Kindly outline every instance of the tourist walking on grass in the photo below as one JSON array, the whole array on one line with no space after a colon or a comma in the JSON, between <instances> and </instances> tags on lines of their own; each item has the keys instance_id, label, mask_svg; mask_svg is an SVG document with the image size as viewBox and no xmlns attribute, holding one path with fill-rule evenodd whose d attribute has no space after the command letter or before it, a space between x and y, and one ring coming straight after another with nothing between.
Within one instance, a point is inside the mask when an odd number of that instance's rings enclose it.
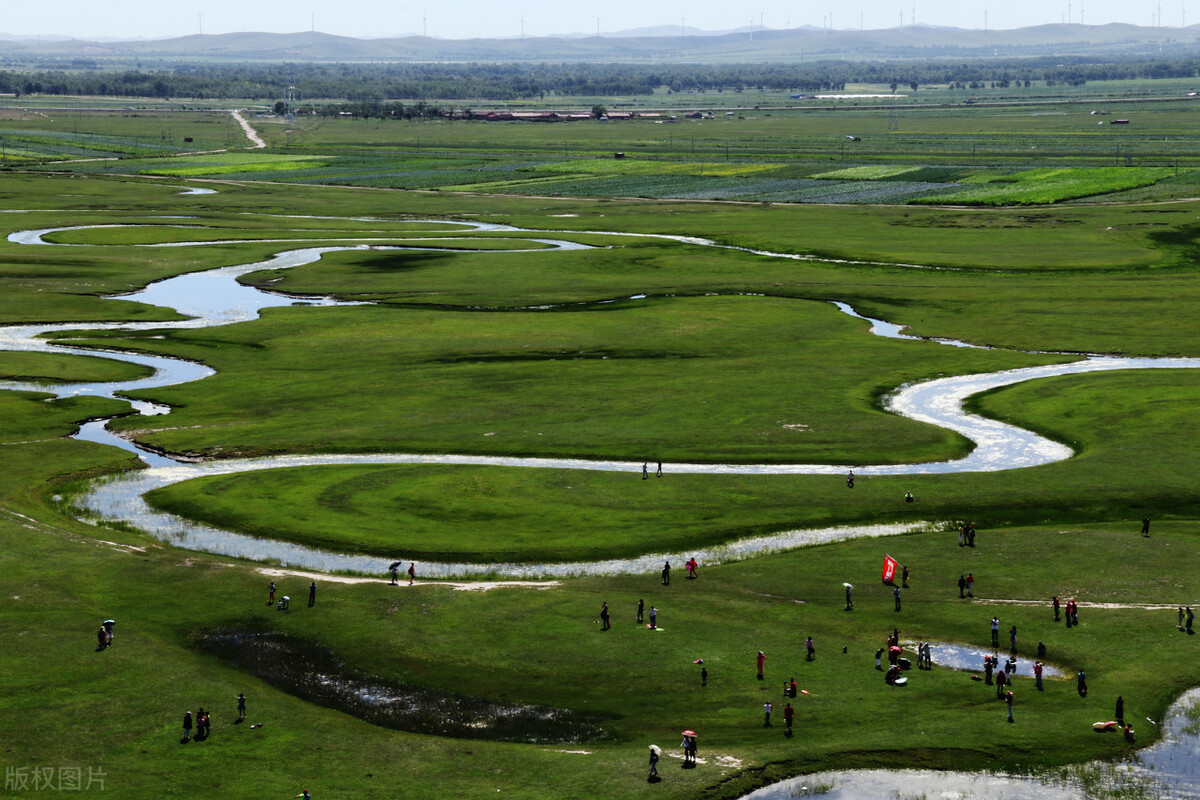
<instances>
[{"instance_id":1,"label":"tourist walking on grass","mask_svg":"<svg viewBox=\"0 0 1200 800\"><path fill-rule=\"evenodd\" d=\"M1010 724L1014 722L1013 711L1014 693L1010 690L1005 693L1005 698L1007 706L1007 720Z\"/></svg>"},{"instance_id":2,"label":"tourist walking on grass","mask_svg":"<svg viewBox=\"0 0 1200 800\"><path fill-rule=\"evenodd\" d=\"M1000 624L998 618L994 616L991 621L991 644L993 648L998 648L999 644L998 633Z\"/></svg>"},{"instance_id":3,"label":"tourist walking on grass","mask_svg":"<svg viewBox=\"0 0 1200 800\"><path fill-rule=\"evenodd\" d=\"M996 695L997 699L1001 699L1005 688L1008 682L1008 676L1004 670L1005 669L999 669L995 674Z\"/></svg>"},{"instance_id":4,"label":"tourist walking on grass","mask_svg":"<svg viewBox=\"0 0 1200 800\"><path fill-rule=\"evenodd\" d=\"M669 561L666 561L661 572L661 581L663 586L670 585L670 566Z\"/></svg>"},{"instance_id":5,"label":"tourist walking on grass","mask_svg":"<svg viewBox=\"0 0 1200 800\"><path fill-rule=\"evenodd\" d=\"M409 586L413 585L415 578L415 563L410 563L410 566L408 570L409 582Z\"/></svg>"},{"instance_id":6,"label":"tourist walking on grass","mask_svg":"<svg viewBox=\"0 0 1200 800\"><path fill-rule=\"evenodd\" d=\"M706 667L702 667L701 676L701 686L706 688L708 681L708 675Z\"/></svg>"},{"instance_id":7,"label":"tourist walking on grass","mask_svg":"<svg viewBox=\"0 0 1200 800\"><path fill-rule=\"evenodd\" d=\"M765 656L764 652L759 650L756 658L757 670L757 680L762 681L764 680L764 674Z\"/></svg>"},{"instance_id":8,"label":"tourist walking on grass","mask_svg":"<svg viewBox=\"0 0 1200 800\"><path fill-rule=\"evenodd\" d=\"M196 734L195 737L196 741L202 741L208 738L208 716L203 707L199 707L195 717Z\"/></svg>"},{"instance_id":9,"label":"tourist walking on grass","mask_svg":"<svg viewBox=\"0 0 1200 800\"><path fill-rule=\"evenodd\" d=\"M238 720L244 720L247 714L246 709L246 699L243 692L238 694L237 701Z\"/></svg>"},{"instance_id":10,"label":"tourist walking on grass","mask_svg":"<svg viewBox=\"0 0 1200 800\"><path fill-rule=\"evenodd\" d=\"M967 594L968 598L973 597L973 588L975 581L973 573L968 573L966 577L967 587Z\"/></svg>"},{"instance_id":11,"label":"tourist walking on grass","mask_svg":"<svg viewBox=\"0 0 1200 800\"><path fill-rule=\"evenodd\" d=\"M1035 680L1035 688L1039 691L1044 691L1043 684L1043 666L1042 662L1038 661L1034 665L1033 669Z\"/></svg>"},{"instance_id":12,"label":"tourist walking on grass","mask_svg":"<svg viewBox=\"0 0 1200 800\"><path fill-rule=\"evenodd\" d=\"M644 462L642 466L642 476L643 480L648 480L648 463Z\"/></svg>"},{"instance_id":13,"label":"tourist walking on grass","mask_svg":"<svg viewBox=\"0 0 1200 800\"><path fill-rule=\"evenodd\" d=\"M908 583L908 579L910 574L910 569L906 566L902 566L902 588L910 588Z\"/></svg>"},{"instance_id":14,"label":"tourist walking on grass","mask_svg":"<svg viewBox=\"0 0 1200 800\"><path fill-rule=\"evenodd\" d=\"M651 745L649 760L650 766L648 780L653 781L657 776L657 767L659 759L658 749L655 745Z\"/></svg>"},{"instance_id":15,"label":"tourist walking on grass","mask_svg":"<svg viewBox=\"0 0 1200 800\"><path fill-rule=\"evenodd\" d=\"M1119 726L1124 727L1124 703L1122 695L1117 697L1115 708L1115 718Z\"/></svg>"},{"instance_id":16,"label":"tourist walking on grass","mask_svg":"<svg viewBox=\"0 0 1200 800\"><path fill-rule=\"evenodd\" d=\"M1058 597L1054 596L1052 600L1052 605L1054 613L1054 621L1060 621L1060 602Z\"/></svg>"},{"instance_id":17,"label":"tourist walking on grass","mask_svg":"<svg viewBox=\"0 0 1200 800\"><path fill-rule=\"evenodd\" d=\"M785 706L784 715L786 730L785 735L790 738L793 734L793 723L795 712L795 708L789 703Z\"/></svg>"},{"instance_id":18,"label":"tourist walking on grass","mask_svg":"<svg viewBox=\"0 0 1200 800\"><path fill-rule=\"evenodd\" d=\"M1177 630L1182 631L1184 630L1184 617L1185 615L1183 607L1179 607L1178 611Z\"/></svg>"},{"instance_id":19,"label":"tourist walking on grass","mask_svg":"<svg viewBox=\"0 0 1200 800\"><path fill-rule=\"evenodd\" d=\"M656 470L656 477L661 478L663 473L662 468L662 462L658 460Z\"/></svg>"},{"instance_id":20,"label":"tourist walking on grass","mask_svg":"<svg viewBox=\"0 0 1200 800\"><path fill-rule=\"evenodd\" d=\"M314 580L310 585L309 590L308 607L312 608L315 604L316 590L317 588Z\"/></svg>"},{"instance_id":21,"label":"tourist walking on grass","mask_svg":"<svg viewBox=\"0 0 1200 800\"><path fill-rule=\"evenodd\" d=\"M1080 697L1087 698L1087 687L1085 674L1082 670L1077 673L1077 691Z\"/></svg>"},{"instance_id":22,"label":"tourist walking on grass","mask_svg":"<svg viewBox=\"0 0 1200 800\"><path fill-rule=\"evenodd\" d=\"M958 582L958 586L960 594L960 599L965 598L966 580L964 575L960 575Z\"/></svg>"},{"instance_id":23,"label":"tourist walking on grass","mask_svg":"<svg viewBox=\"0 0 1200 800\"><path fill-rule=\"evenodd\" d=\"M1150 524L1150 520L1148 516L1144 516L1142 520L1142 524L1141 533L1143 537L1149 537Z\"/></svg>"},{"instance_id":24,"label":"tourist walking on grass","mask_svg":"<svg viewBox=\"0 0 1200 800\"><path fill-rule=\"evenodd\" d=\"M815 657L815 646L811 635L807 637L805 647L806 647L807 655L806 660L812 662Z\"/></svg>"},{"instance_id":25,"label":"tourist walking on grass","mask_svg":"<svg viewBox=\"0 0 1200 800\"><path fill-rule=\"evenodd\" d=\"M894 608L895 612L901 612L901 591L900 587L894 587Z\"/></svg>"},{"instance_id":26,"label":"tourist walking on grass","mask_svg":"<svg viewBox=\"0 0 1200 800\"><path fill-rule=\"evenodd\" d=\"M768 701L764 703L764 727L769 728L773 727L771 721L771 714L773 707L771 703Z\"/></svg>"},{"instance_id":27,"label":"tourist walking on grass","mask_svg":"<svg viewBox=\"0 0 1200 800\"><path fill-rule=\"evenodd\" d=\"M638 625L643 624L644 618L644 603L643 599L639 599L637 606L636 621Z\"/></svg>"},{"instance_id":28,"label":"tourist walking on grass","mask_svg":"<svg viewBox=\"0 0 1200 800\"><path fill-rule=\"evenodd\" d=\"M1017 629L1015 625L1012 625L1009 632L1010 646L1010 651L1012 654L1016 654L1018 649L1017 646Z\"/></svg>"},{"instance_id":29,"label":"tourist walking on grass","mask_svg":"<svg viewBox=\"0 0 1200 800\"><path fill-rule=\"evenodd\" d=\"M274 605L275 600L274 599L276 590L276 586L273 581L269 583L269 597L267 606Z\"/></svg>"},{"instance_id":30,"label":"tourist walking on grass","mask_svg":"<svg viewBox=\"0 0 1200 800\"><path fill-rule=\"evenodd\" d=\"M1193 632L1194 613L1190 607L1186 607L1185 612L1186 616L1185 623L1185 630L1188 634L1192 634Z\"/></svg>"},{"instance_id":31,"label":"tourist walking on grass","mask_svg":"<svg viewBox=\"0 0 1200 800\"><path fill-rule=\"evenodd\" d=\"M600 617L602 624L602 631L607 631L611 629L609 609L606 602L603 601L600 613Z\"/></svg>"},{"instance_id":32,"label":"tourist walking on grass","mask_svg":"<svg viewBox=\"0 0 1200 800\"><path fill-rule=\"evenodd\" d=\"M848 488L853 489L854 487L854 482L855 478L852 470L850 470L847 475L846 480L846 484Z\"/></svg>"},{"instance_id":33,"label":"tourist walking on grass","mask_svg":"<svg viewBox=\"0 0 1200 800\"><path fill-rule=\"evenodd\" d=\"M853 609L852 593L853 587L850 583L844 583L845 591L845 610L849 611Z\"/></svg>"},{"instance_id":34,"label":"tourist walking on grass","mask_svg":"<svg viewBox=\"0 0 1200 800\"><path fill-rule=\"evenodd\" d=\"M650 621L649 626L652 629L656 629L657 625L656 624L657 611L655 606L651 606L649 616Z\"/></svg>"},{"instance_id":35,"label":"tourist walking on grass","mask_svg":"<svg viewBox=\"0 0 1200 800\"><path fill-rule=\"evenodd\" d=\"M183 719L183 741L186 742L190 741L193 724L193 719L190 710L185 711Z\"/></svg>"}]
</instances>

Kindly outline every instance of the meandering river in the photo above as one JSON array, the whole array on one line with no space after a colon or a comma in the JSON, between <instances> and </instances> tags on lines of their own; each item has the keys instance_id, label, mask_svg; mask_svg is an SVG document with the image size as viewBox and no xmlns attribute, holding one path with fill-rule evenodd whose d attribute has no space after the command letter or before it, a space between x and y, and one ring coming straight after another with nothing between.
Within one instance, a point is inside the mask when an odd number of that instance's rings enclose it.
<instances>
[{"instance_id":1,"label":"meandering river","mask_svg":"<svg viewBox=\"0 0 1200 800\"><path fill-rule=\"evenodd\" d=\"M402 454L292 456L185 463L182 459L150 452L107 431L105 419L83 425L76 437L135 452L148 467L95 483L79 502L84 511L103 519L128 523L181 547L311 569L381 574L404 553L375 557L333 553L222 530L151 509L142 497L150 490L197 477L302 466L428 463L639 472L641 463L598 460ZM448 251L444 248L400 243L382 244L376 235L358 244L318 245L285 250L266 260L181 275L154 283L122 298L173 309L189 319L172 322L110 323L72 323L0 327L0 349L66 353L114 359L143 365L155 370L150 377L122 382L54 385L2 382L0 389L46 392L60 396L89 395L117 398L126 393L198 380L214 373L208 366L171 358L52 344L41 337L50 332L214 327L255 319L263 308L288 305L343 305L332 298L297 298L244 285L236 279L251 272L310 264L326 253L356 249ZM994 471L1030 467L1070 458L1072 450L1033 432L965 412L964 399L983 391L1045 377L1127 369L1188 369L1200 367L1200 358L1120 358L1095 356L1066 363L939 379L901 387L885 401L896 414L953 430L976 444L966 457L950 461L896 465L862 465L854 468L859 475L894 475ZM892 535L928 527L929 522L790 531L685 553L653 553L634 558L587 563L504 564L422 563L422 574L433 577L485 575L524 578L656 571L664 560L682 561L690 555L710 564L778 550L856 537ZM404 235L499 231L520 234L536 247L488 252L496 257L590 247L560 236L608 233L601 231L545 231L482 223L414 219L429 230L405 230ZM841 474L845 466L822 464L775 464L769 465L670 463L672 473L737 474ZM7 240L21 245L80 248L87 244L56 244L44 238L54 234L103 226L65 226L12 232ZM845 303L835 303L841 311L869 322L874 335L912 339L891 323L862 317ZM695 237L622 233L701 246L740 250ZM241 240L154 242L133 247L201 247ZM132 399L134 410L145 415L170 413L166 406ZM795 259L809 256L754 250L759 255ZM951 346L969 346L953 340L937 340Z\"/></svg>"}]
</instances>

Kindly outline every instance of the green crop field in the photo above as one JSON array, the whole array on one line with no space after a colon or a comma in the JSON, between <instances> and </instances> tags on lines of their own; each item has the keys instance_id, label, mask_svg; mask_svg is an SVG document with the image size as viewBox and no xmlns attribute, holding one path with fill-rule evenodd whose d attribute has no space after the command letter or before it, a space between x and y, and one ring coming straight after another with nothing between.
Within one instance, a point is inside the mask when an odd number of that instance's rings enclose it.
<instances>
[{"instance_id":1,"label":"green crop field","mask_svg":"<svg viewBox=\"0 0 1200 800\"><path fill-rule=\"evenodd\" d=\"M307 787L315 797L734 798L773 780L843 766L1052 772L1069 767L1096 784L1131 748L1091 729L1122 695L1142 746L1156 741L1167 706L1200 680L1195 638L1175 630L1177 605L1200 605L1200 582L1190 564L1200 536L1198 370L1121 370L1033 380L971 396L967 408L1070 446L1073 456L1044 466L953 474L872 475L862 467L962 458L973 445L957 433L890 412L898 388L928 379L1075 362L1084 354L1200 358L1195 126L1185 102L1138 103L1130 127L1098 125L1088 98L1116 116L1131 86L1067 88L1046 106L963 107L950 90L929 90L904 108L740 109L743 119L552 124L250 119L269 147L252 149L229 113L78 111L0 119L0 326L71 323L43 338L75 347L171 356L214 368L202 381L118 392L170 412L132 415L127 399L49 393L58 384L136 382L148 368L79 354L14 349L18 332L0 330L0 401L1 656L0 731L10 798L30 797L34 770L74 770L119 798L292 796ZM183 480L150 493L153 507L256 538L416 564L417 585L390 585L385 571L335 573L192 550L78 507L91 481L142 469L130 452L69 437L83 422L105 417L116 434L158 452L214 463L241 457L413 454L417 463L284 467ZM1023 665L1039 641L1066 676L1085 669L1092 691L1082 699L1070 678L1016 679L1017 724L969 671L936 667L895 690L873 666L886 635L986 647L991 616L1020 629ZM239 283L297 299L243 320L204 328L127 295L168 278L253 263ZM911 525L911 533L743 553L738 542L800 529ZM801 687L795 738L763 727L762 706L793 676ZM621 461L622 469L422 462L443 456ZM686 473L681 465L830 464L829 474ZM913 571L900 613L878 573L885 552ZM921 340L879 338L831 301L899 325ZM181 743L182 714L212 709L212 738ZM678 734L698 730L702 764L680 770ZM1079 627L1053 622L1051 596L1079 600ZM275 253L329 247L316 261L285 268ZM648 744L665 747L661 783L646 782ZM487 579L438 578L433 562L452 562ZM721 553L686 580L681 560L702 550ZM660 631L634 623L637 601L656 607ZM956 530L968 521L980 529L976 548L956 547ZM97 651L96 628L117 619L114 646ZM956 580L971 571L976 597L959 600ZM677 578L664 587L657 568L670 555ZM404 710L382 711L381 695L405 697ZM237 694L248 697L248 723L235 723ZM844 611L843 581L855 584L855 610ZM270 581L292 607L268 606ZM83 329L112 322L139 323L134 330ZM765 681L754 674L757 651L767 654ZM602 602L612 611L613 630L598 625ZM880 724L880 710L917 728Z\"/></svg>"}]
</instances>

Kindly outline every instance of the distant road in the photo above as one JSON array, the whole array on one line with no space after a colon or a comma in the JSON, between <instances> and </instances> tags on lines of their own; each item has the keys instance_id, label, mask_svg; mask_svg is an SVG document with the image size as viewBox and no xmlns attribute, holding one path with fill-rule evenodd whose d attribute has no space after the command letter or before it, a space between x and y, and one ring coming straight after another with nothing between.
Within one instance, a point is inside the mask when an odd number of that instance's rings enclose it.
<instances>
[{"instance_id":1,"label":"distant road","mask_svg":"<svg viewBox=\"0 0 1200 800\"><path fill-rule=\"evenodd\" d=\"M247 120L243 117L239 111L235 110L230 112L235 120L239 123L248 138L252 143L251 149L265 148L267 146L265 142Z\"/></svg>"}]
</instances>

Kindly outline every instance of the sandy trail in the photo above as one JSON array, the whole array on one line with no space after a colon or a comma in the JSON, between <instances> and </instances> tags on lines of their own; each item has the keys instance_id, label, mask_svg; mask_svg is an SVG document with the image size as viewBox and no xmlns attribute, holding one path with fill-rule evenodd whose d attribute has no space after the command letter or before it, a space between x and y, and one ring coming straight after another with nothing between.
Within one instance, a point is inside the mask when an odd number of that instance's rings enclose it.
<instances>
[{"instance_id":1,"label":"sandy trail","mask_svg":"<svg viewBox=\"0 0 1200 800\"><path fill-rule=\"evenodd\" d=\"M465 582L459 581L423 581L417 580L411 586L435 586L451 588L460 591L484 591L500 588L520 588L547 589L560 585L560 581L520 581L522 580ZM391 585L389 581L382 578L358 577L297 570L291 570L276 568L258 568L258 573L271 577L298 577L314 581L319 580L326 583L358 584L369 583L379 583ZM402 582L396 585L408 586L407 582Z\"/></svg>"},{"instance_id":2,"label":"sandy trail","mask_svg":"<svg viewBox=\"0 0 1200 800\"><path fill-rule=\"evenodd\" d=\"M255 149L264 148L267 146L265 142L247 120L243 117L239 111L235 110L230 112L233 117L239 124L242 128L247 138L251 141L252 145L249 149Z\"/></svg>"}]
</instances>

